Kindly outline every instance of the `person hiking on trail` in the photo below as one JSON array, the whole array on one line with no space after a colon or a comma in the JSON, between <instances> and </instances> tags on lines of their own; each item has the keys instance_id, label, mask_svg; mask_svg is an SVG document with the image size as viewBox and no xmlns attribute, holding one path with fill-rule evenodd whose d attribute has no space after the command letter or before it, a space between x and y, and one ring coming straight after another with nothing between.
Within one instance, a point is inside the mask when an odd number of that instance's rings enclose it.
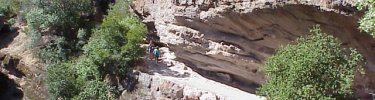
<instances>
[{"instance_id":1,"label":"person hiking on trail","mask_svg":"<svg viewBox=\"0 0 375 100\"><path fill-rule=\"evenodd\" d=\"M153 51L153 54L156 62L158 62L158 60L160 56L160 52L158 47L155 47Z\"/></svg>"},{"instance_id":2,"label":"person hiking on trail","mask_svg":"<svg viewBox=\"0 0 375 100\"><path fill-rule=\"evenodd\" d=\"M150 40L149 44L147 48L147 52L149 53L149 59L152 60L153 58L153 42Z\"/></svg>"}]
</instances>

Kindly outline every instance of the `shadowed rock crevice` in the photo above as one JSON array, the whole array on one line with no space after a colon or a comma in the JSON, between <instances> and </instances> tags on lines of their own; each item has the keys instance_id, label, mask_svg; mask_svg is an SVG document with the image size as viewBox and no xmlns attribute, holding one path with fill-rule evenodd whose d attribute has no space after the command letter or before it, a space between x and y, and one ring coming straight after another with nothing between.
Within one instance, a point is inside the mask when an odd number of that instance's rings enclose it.
<instances>
[{"instance_id":1,"label":"shadowed rock crevice","mask_svg":"<svg viewBox=\"0 0 375 100\"><path fill-rule=\"evenodd\" d=\"M13 29L12 27L12 30L0 30L0 41L1 39L0 44L0 49L7 47L19 33L16 31L19 29ZM9 25L7 25L7 28L9 28Z\"/></svg>"},{"instance_id":2,"label":"shadowed rock crevice","mask_svg":"<svg viewBox=\"0 0 375 100\"><path fill-rule=\"evenodd\" d=\"M0 74L0 99L3 100L22 100L23 96L23 91L21 90L19 85L13 80L9 78L8 79L8 75L1 73Z\"/></svg>"}]
</instances>

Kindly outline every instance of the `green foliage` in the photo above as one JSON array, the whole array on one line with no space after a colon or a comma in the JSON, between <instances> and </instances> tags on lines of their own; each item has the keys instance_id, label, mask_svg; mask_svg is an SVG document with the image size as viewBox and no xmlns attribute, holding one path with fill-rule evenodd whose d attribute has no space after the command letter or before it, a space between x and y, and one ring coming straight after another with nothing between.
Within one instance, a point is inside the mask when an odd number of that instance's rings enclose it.
<instances>
[{"instance_id":1,"label":"green foliage","mask_svg":"<svg viewBox=\"0 0 375 100\"><path fill-rule=\"evenodd\" d=\"M110 100L114 99L114 94L118 93L115 89L104 82L103 81L105 75L116 75L123 79L129 69L131 69L128 67L142 56L143 51L140 47L146 28L138 19L130 14L127 7L130 1L124 0L118 0L109 12L108 17L107 15L99 28L94 30L91 35L88 29L82 28L77 31L77 35L73 38L77 38L77 42L76 47L78 48L83 45L83 53L78 58L67 60L69 56L64 56L70 50L67 49L68 40L55 41L44 49L40 50L42 51L40 58L52 58L57 60L47 60L48 63L57 63L49 67L59 70L69 72L75 78L71 78L69 75L54 79L50 78L46 83L50 85L49 93L51 93L52 98L56 98L80 100ZM66 83L56 84L59 80L67 78L72 85L65 85ZM48 70L49 75L53 76L60 73L60 71L56 71ZM75 91L70 94L64 94L68 88L69 88ZM54 6L45 6L49 8L46 11L47 16L50 9L54 9ZM58 69L55 67L63 68L65 69ZM62 63L64 62L69 62L69 64ZM40 8L46 9L44 6ZM60 20L58 16L56 20ZM64 93L60 92L65 91ZM50 0L55 1L57 0ZM47 53L52 52L54 53Z\"/></svg>"},{"instance_id":2,"label":"green foliage","mask_svg":"<svg viewBox=\"0 0 375 100\"><path fill-rule=\"evenodd\" d=\"M20 8L21 0L0 0L0 14L4 14L5 16L10 17L18 13L18 12Z\"/></svg>"},{"instance_id":3,"label":"green foliage","mask_svg":"<svg viewBox=\"0 0 375 100\"><path fill-rule=\"evenodd\" d=\"M45 62L50 63L57 63L66 61L68 59L67 55L69 52L69 50L64 47L67 45L67 44L64 38L62 36L55 41L49 44L44 48L38 51L37 53L39 58Z\"/></svg>"},{"instance_id":4,"label":"green foliage","mask_svg":"<svg viewBox=\"0 0 375 100\"><path fill-rule=\"evenodd\" d=\"M64 63L59 63L51 64L47 65L47 76L46 78L48 89L49 94L52 100L57 100L57 98L66 99L72 98L80 93L80 87L84 84L77 84L76 81L75 81L78 74L72 69L73 64L70 62L66 62Z\"/></svg>"},{"instance_id":5,"label":"green foliage","mask_svg":"<svg viewBox=\"0 0 375 100\"><path fill-rule=\"evenodd\" d=\"M81 83L85 83L86 81L93 80L100 80L102 79L101 74L99 70L99 66L94 63L93 60L83 56L78 59L76 60L78 60L74 67L77 72L80 76L77 77L77 81L79 81Z\"/></svg>"},{"instance_id":6,"label":"green foliage","mask_svg":"<svg viewBox=\"0 0 375 100\"><path fill-rule=\"evenodd\" d=\"M374 37L375 37L375 0L358 0L357 3L357 8L361 10L367 8L367 10L364 16L360 19L359 24L359 29L363 31L368 33Z\"/></svg>"},{"instance_id":7,"label":"green foliage","mask_svg":"<svg viewBox=\"0 0 375 100\"><path fill-rule=\"evenodd\" d=\"M27 32L26 32L30 40L28 47L32 48L36 46L39 42L41 38L42 34L42 30L46 30L55 20L57 20L56 16L51 15L47 14L46 13L43 9L36 8L31 10L26 14L27 23L28 27L27 28Z\"/></svg>"},{"instance_id":8,"label":"green foliage","mask_svg":"<svg viewBox=\"0 0 375 100\"><path fill-rule=\"evenodd\" d=\"M314 34L305 38L300 38L295 41L294 44L290 44L278 50L276 54L267 60L265 70L267 81L257 92L259 94L265 96L269 99L274 100L300 100L298 99L307 100L336 100L334 99L342 100L347 99L352 96L352 91L351 87L353 83L354 71L360 66L359 64L362 60L362 56L354 49L344 49L340 47L341 44L339 40L331 36L321 32L319 27L315 27L310 31Z\"/></svg>"},{"instance_id":9,"label":"green foliage","mask_svg":"<svg viewBox=\"0 0 375 100\"><path fill-rule=\"evenodd\" d=\"M14 25L16 23L16 19L14 18L12 18L8 20L7 23L9 25Z\"/></svg>"},{"instance_id":10,"label":"green foliage","mask_svg":"<svg viewBox=\"0 0 375 100\"><path fill-rule=\"evenodd\" d=\"M65 37L70 44L75 44L76 35L78 34L78 28L86 28L90 29L92 26L92 21L87 17L93 14L93 7L91 4L91 0L33 0L23 4L29 4L32 10L27 10L26 18L28 26L28 33L31 38L29 39L32 41L30 47L34 47L36 43L35 42L39 41L41 35L47 35L51 36L56 35ZM70 49L75 49L73 45ZM43 30L43 34L41 33Z\"/></svg>"},{"instance_id":11,"label":"green foliage","mask_svg":"<svg viewBox=\"0 0 375 100\"><path fill-rule=\"evenodd\" d=\"M82 92L79 92L81 93L72 99L75 100L113 100L115 99L113 94L111 93L115 90L112 87L105 83L100 81L95 81L95 80L93 81L89 81L84 84Z\"/></svg>"},{"instance_id":12,"label":"green foliage","mask_svg":"<svg viewBox=\"0 0 375 100\"><path fill-rule=\"evenodd\" d=\"M146 29L144 25L135 17L130 14L125 6L122 5L128 5L128 1L120 0L115 4L109 12L109 14L104 20L102 24L100 29L96 30L93 35L90 39L87 45L84 46L84 52L88 58L93 59L98 65L103 67L105 73L117 74L121 76L125 76L127 69L127 65L131 64L134 61L138 59L142 55L142 51L139 44L144 36Z\"/></svg>"},{"instance_id":13,"label":"green foliage","mask_svg":"<svg viewBox=\"0 0 375 100\"><path fill-rule=\"evenodd\" d=\"M39 0L36 5L40 8L44 10L48 14L50 14L56 16L57 20L54 21L54 25L49 27L52 28L57 31L57 35L69 36L73 36L76 35L71 33L76 33L78 29L77 28L81 27L87 24L86 20L85 22L87 16L92 15L93 11L93 7L91 4L91 0Z\"/></svg>"},{"instance_id":14,"label":"green foliage","mask_svg":"<svg viewBox=\"0 0 375 100\"><path fill-rule=\"evenodd\" d=\"M89 59L82 58L76 63L67 61L62 63L60 62L48 65L47 68L47 76L48 90L50 94L51 99L55 100L59 98L65 100L65 99L84 100L113 100L114 96L113 93L115 89L100 80L98 70L94 68L96 65L92 63Z\"/></svg>"},{"instance_id":15,"label":"green foliage","mask_svg":"<svg viewBox=\"0 0 375 100\"><path fill-rule=\"evenodd\" d=\"M78 30L78 31L77 37L78 41L76 45L76 48L81 49L82 49L82 46L87 43L87 41L90 35L89 36L89 32L85 29L82 28Z\"/></svg>"}]
</instances>

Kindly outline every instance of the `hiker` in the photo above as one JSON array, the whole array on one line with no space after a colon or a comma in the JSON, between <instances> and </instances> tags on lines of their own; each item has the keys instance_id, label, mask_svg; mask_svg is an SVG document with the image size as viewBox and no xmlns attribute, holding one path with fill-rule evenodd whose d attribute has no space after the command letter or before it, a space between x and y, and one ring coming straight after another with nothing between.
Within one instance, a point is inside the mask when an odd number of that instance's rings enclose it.
<instances>
[{"instance_id":1,"label":"hiker","mask_svg":"<svg viewBox=\"0 0 375 100\"><path fill-rule=\"evenodd\" d=\"M160 52L158 47L155 47L153 51L153 53L156 63L157 63L160 56Z\"/></svg>"},{"instance_id":2,"label":"hiker","mask_svg":"<svg viewBox=\"0 0 375 100\"><path fill-rule=\"evenodd\" d=\"M147 52L149 53L149 59L152 60L153 58L153 43L151 39L147 48Z\"/></svg>"}]
</instances>

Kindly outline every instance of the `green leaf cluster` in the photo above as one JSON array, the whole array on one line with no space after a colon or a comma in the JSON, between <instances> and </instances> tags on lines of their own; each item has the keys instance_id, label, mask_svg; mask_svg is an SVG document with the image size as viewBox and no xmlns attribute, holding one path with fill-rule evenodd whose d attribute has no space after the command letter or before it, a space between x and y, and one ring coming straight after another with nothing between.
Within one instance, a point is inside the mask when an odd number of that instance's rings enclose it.
<instances>
[{"instance_id":1,"label":"green leaf cluster","mask_svg":"<svg viewBox=\"0 0 375 100\"><path fill-rule=\"evenodd\" d=\"M93 15L94 7L91 3L91 0L32 0L30 1L26 1L22 3L28 10L24 10L27 12L26 15L27 27L28 31L26 31L31 40L29 47L34 48L41 40L40 36L59 37L64 37L69 44L77 44L77 40L78 30L81 28L85 28L89 31L94 26L93 19L89 17ZM76 48L73 45L68 48L72 50L77 50L81 49L80 47Z\"/></svg>"},{"instance_id":2,"label":"green leaf cluster","mask_svg":"<svg viewBox=\"0 0 375 100\"><path fill-rule=\"evenodd\" d=\"M21 0L0 0L0 14L4 14L5 16L9 17L13 16L18 13L19 9L20 11Z\"/></svg>"},{"instance_id":3,"label":"green leaf cluster","mask_svg":"<svg viewBox=\"0 0 375 100\"><path fill-rule=\"evenodd\" d=\"M364 15L359 21L359 28L360 30L368 33L374 37L375 37L375 0L357 0L357 8L361 10L366 9L366 11Z\"/></svg>"},{"instance_id":4,"label":"green leaf cluster","mask_svg":"<svg viewBox=\"0 0 375 100\"><path fill-rule=\"evenodd\" d=\"M93 9L93 5L91 5L91 0L38 0L36 6L41 9L42 9L48 14L50 14L56 16L57 20L55 20L53 25L49 26L54 30L56 30L58 36L59 35L60 35L68 37L73 37L77 34L78 28L85 27L85 23L86 24L90 23L86 21L88 16L92 15L94 10Z\"/></svg>"},{"instance_id":5,"label":"green leaf cluster","mask_svg":"<svg viewBox=\"0 0 375 100\"><path fill-rule=\"evenodd\" d=\"M314 34L307 37L301 37L291 44L285 46L278 50L276 54L266 61L264 70L266 75L267 80L265 84L261 86L257 92L259 94L265 96L269 99L274 100L337 100L342 100L350 98L352 95L352 89L351 87L353 83L354 71L359 68L362 57L355 49L348 49L340 47L341 45L340 41L332 36L321 32L320 28L317 26L310 31Z\"/></svg>"},{"instance_id":6,"label":"green leaf cluster","mask_svg":"<svg viewBox=\"0 0 375 100\"><path fill-rule=\"evenodd\" d=\"M96 65L94 65L86 59L81 59L77 62L68 61L64 62L54 63L47 65L47 77L48 91L51 99L56 100L56 99L69 100L71 99L76 100L114 100L114 94L115 89L99 79L98 78L98 71L97 69L89 69Z\"/></svg>"},{"instance_id":7,"label":"green leaf cluster","mask_svg":"<svg viewBox=\"0 0 375 100\"><path fill-rule=\"evenodd\" d=\"M127 68L130 64L141 57L143 50L140 48L140 44L143 38L146 31L144 24L139 21L139 19L130 14L127 7L122 6L125 5L129 5L129 1L122 0L117 2L112 8L109 12L108 16L106 16L100 28L94 32L92 37L90 37L89 42L84 47L84 54L90 59L91 59L105 68L110 70L104 70L108 73L115 74L122 76L126 75Z\"/></svg>"},{"instance_id":8,"label":"green leaf cluster","mask_svg":"<svg viewBox=\"0 0 375 100\"><path fill-rule=\"evenodd\" d=\"M126 5L129 5L129 1L125 0L118 0L115 5L113 5L109 11L109 13L105 18L100 26L92 31L93 33L89 35L87 29L78 29L77 40L82 42L83 48L83 53L76 58L72 57L73 58L66 57L67 60L62 59L56 54L48 54L47 52L45 57L52 58L59 58L55 61L50 61L48 62L57 63L48 67L49 71L47 75L48 79L47 82L52 98L83 100L111 100L116 97L117 93L116 87L110 86L103 80L106 75L112 75L119 76L120 80L125 77L130 68L131 65L142 56L143 50L139 47L146 31L145 25L139 21L139 19L130 14ZM53 79L61 72L56 70L71 70L72 72L68 71L72 75L60 76L69 80L69 85L65 87L73 90L72 94L65 94L67 89L61 87L68 83L60 83L61 78ZM56 52L65 48L67 42L63 42L59 47L59 41L58 43L51 46L57 49L50 49L48 46L46 50L53 50ZM59 69L62 65L64 69Z\"/></svg>"},{"instance_id":9,"label":"green leaf cluster","mask_svg":"<svg viewBox=\"0 0 375 100\"><path fill-rule=\"evenodd\" d=\"M48 14L42 9L38 8L35 8L31 10L26 14L27 24L28 26L26 32L30 41L28 45L29 49L30 48L36 47L38 43L39 43L42 36L42 32L43 30L47 30L53 23L53 22L57 20L57 16L52 15Z\"/></svg>"},{"instance_id":10,"label":"green leaf cluster","mask_svg":"<svg viewBox=\"0 0 375 100\"><path fill-rule=\"evenodd\" d=\"M48 91L51 99L53 100L57 100L58 98L63 100L67 99L72 98L80 93L80 87L84 84L81 84L77 83L76 78L78 74L75 71L71 66L73 66L72 62L66 62L62 63L55 63L49 64L45 67L47 67L47 75L46 79Z\"/></svg>"}]
</instances>

